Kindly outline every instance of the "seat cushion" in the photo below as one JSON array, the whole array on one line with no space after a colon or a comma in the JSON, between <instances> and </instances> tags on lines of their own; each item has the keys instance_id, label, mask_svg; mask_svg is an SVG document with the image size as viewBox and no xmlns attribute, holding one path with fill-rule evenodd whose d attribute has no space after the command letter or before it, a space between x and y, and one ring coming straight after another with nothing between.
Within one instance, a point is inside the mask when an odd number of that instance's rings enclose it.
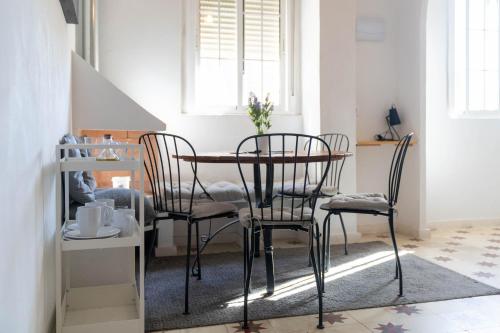
<instances>
[{"instance_id":1,"label":"seat cushion","mask_svg":"<svg viewBox=\"0 0 500 333\"><path fill-rule=\"evenodd\" d=\"M190 200L192 194L194 200L205 199L206 195L202 188L196 183L193 192L193 184L192 180L187 182L181 182L180 187L177 182L171 184L168 182L165 183L165 189L163 186L163 182L160 182L159 186L160 190L160 194L162 197L162 201L165 197L170 201L172 197L172 191L174 199L183 199ZM155 184L155 189L159 187Z\"/></svg>"},{"instance_id":2,"label":"seat cushion","mask_svg":"<svg viewBox=\"0 0 500 333\"><path fill-rule=\"evenodd\" d=\"M333 186L322 186L321 191L321 195L329 196L333 196L338 194L339 191L337 187Z\"/></svg>"},{"instance_id":3,"label":"seat cushion","mask_svg":"<svg viewBox=\"0 0 500 333\"><path fill-rule=\"evenodd\" d=\"M193 218L198 219L210 218L210 217L234 213L235 215L238 211L238 208L234 205L230 203L226 202L208 202L204 203L198 203L195 205L193 205L192 214Z\"/></svg>"},{"instance_id":4,"label":"seat cushion","mask_svg":"<svg viewBox=\"0 0 500 333\"><path fill-rule=\"evenodd\" d=\"M198 201L193 201L191 215L192 219L205 219L217 216L234 213L235 215L238 211L238 208L234 205L230 203L226 202L216 202L209 200L200 200ZM175 212L180 213L188 213L190 205L190 200L174 200L173 204L174 204L173 208ZM172 209L171 202L169 202L168 208Z\"/></svg>"},{"instance_id":5,"label":"seat cushion","mask_svg":"<svg viewBox=\"0 0 500 333\"><path fill-rule=\"evenodd\" d=\"M288 182L283 185L283 192L282 189L282 184L277 183L274 187L276 192L291 196L293 195L298 196L304 195L307 196L311 196L313 192L318 186L315 184L307 184L304 192L304 185L303 181L297 181L295 185L295 192L293 182ZM332 196L338 193L337 187L332 186L322 186L320 191L320 195Z\"/></svg>"},{"instance_id":6,"label":"seat cushion","mask_svg":"<svg viewBox=\"0 0 500 333\"><path fill-rule=\"evenodd\" d=\"M304 207L302 214L302 208L296 208L292 210L291 208L283 208L283 218L281 221L281 209L277 208L272 209L268 208L261 209L259 208L253 208L253 218L260 222L255 222L255 227L259 227L259 224L264 225L296 225L306 227L311 225L312 208ZM251 227L252 216L250 208L247 207L240 210L239 215L240 222L245 228Z\"/></svg>"},{"instance_id":7,"label":"seat cushion","mask_svg":"<svg viewBox=\"0 0 500 333\"><path fill-rule=\"evenodd\" d=\"M384 212L388 211L389 207L389 204L384 194L378 193L361 193L357 194L339 194L332 197L328 203L321 205L321 209L328 210L336 209L339 210L345 209L348 210L362 210Z\"/></svg>"},{"instance_id":8,"label":"seat cushion","mask_svg":"<svg viewBox=\"0 0 500 333\"><path fill-rule=\"evenodd\" d=\"M214 200L220 202L231 202L245 200L245 196L244 191L241 187L233 183L225 181L221 181L208 185L206 188L207 191Z\"/></svg>"}]
</instances>

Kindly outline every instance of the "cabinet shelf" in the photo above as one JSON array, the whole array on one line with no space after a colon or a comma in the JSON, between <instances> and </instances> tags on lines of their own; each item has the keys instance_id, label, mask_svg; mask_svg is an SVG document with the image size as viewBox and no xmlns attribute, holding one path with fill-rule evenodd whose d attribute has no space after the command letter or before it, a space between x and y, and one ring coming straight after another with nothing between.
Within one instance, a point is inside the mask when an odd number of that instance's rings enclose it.
<instances>
[{"instance_id":1,"label":"cabinet shelf","mask_svg":"<svg viewBox=\"0 0 500 333\"><path fill-rule=\"evenodd\" d=\"M111 148L122 150L122 161L99 161L91 157L67 157L71 155L79 156L76 150L89 150L110 149L109 145L66 144L56 146L56 200L56 249L55 253L56 289L56 333L144 333L144 253L144 179L143 146L132 144L116 144ZM140 214L131 236L99 239L64 239L66 225L76 222L70 219L70 208L69 173L74 171L129 171L132 179L139 175L137 188L133 188L134 181L131 188L139 192L130 191L131 208ZM94 271L81 281L74 278L80 269L92 271L94 261L98 265ZM118 257L122 265L117 271L113 264ZM81 251L111 249L122 248L116 251ZM76 289L72 284L73 280L77 280ZM103 281L110 284L98 286ZM139 204L134 203L138 196Z\"/></svg>"},{"instance_id":2,"label":"cabinet shelf","mask_svg":"<svg viewBox=\"0 0 500 333\"><path fill-rule=\"evenodd\" d=\"M62 230L61 235L62 251L71 251L88 250L97 249L116 248L133 247L140 246L141 240L140 238L139 225L135 225L134 232L131 236L125 237L110 238L98 239L83 239L81 240L65 239ZM65 226L61 229L64 230Z\"/></svg>"},{"instance_id":3,"label":"cabinet shelf","mask_svg":"<svg viewBox=\"0 0 500 333\"><path fill-rule=\"evenodd\" d=\"M116 285L111 285L94 287L72 288L66 292L65 297L66 303L62 331L65 333L73 333L94 332L98 333L121 332L137 332L140 328L140 316L138 310L138 299L136 287L132 284L120 284Z\"/></svg>"},{"instance_id":4,"label":"cabinet shelf","mask_svg":"<svg viewBox=\"0 0 500 333\"><path fill-rule=\"evenodd\" d=\"M63 158L60 162L61 166L61 171L84 171L88 170L103 171L115 171L134 170L138 170L140 166L140 162L136 160L132 160L108 161L98 161L94 159L89 158L89 159L82 158L76 159L71 158L67 159Z\"/></svg>"}]
</instances>

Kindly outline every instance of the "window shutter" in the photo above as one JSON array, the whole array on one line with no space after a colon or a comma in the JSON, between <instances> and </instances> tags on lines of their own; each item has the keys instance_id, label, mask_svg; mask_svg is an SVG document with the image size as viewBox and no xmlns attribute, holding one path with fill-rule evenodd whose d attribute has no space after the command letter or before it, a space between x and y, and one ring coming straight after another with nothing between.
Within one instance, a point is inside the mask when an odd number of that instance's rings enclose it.
<instances>
[{"instance_id":1,"label":"window shutter","mask_svg":"<svg viewBox=\"0 0 500 333\"><path fill-rule=\"evenodd\" d=\"M201 58L210 59L236 59L237 55L237 0L200 0L199 12L200 16L199 22L200 22L199 50Z\"/></svg>"},{"instance_id":2,"label":"window shutter","mask_svg":"<svg viewBox=\"0 0 500 333\"><path fill-rule=\"evenodd\" d=\"M276 61L280 61L280 0L244 0L244 60Z\"/></svg>"}]
</instances>

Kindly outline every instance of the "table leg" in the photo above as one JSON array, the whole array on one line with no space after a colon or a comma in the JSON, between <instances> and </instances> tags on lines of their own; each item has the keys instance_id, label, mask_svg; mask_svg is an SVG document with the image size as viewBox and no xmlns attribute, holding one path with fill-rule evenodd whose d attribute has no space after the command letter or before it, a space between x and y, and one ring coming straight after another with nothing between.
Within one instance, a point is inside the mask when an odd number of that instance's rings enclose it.
<instances>
[{"instance_id":1,"label":"table leg","mask_svg":"<svg viewBox=\"0 0 500 333\"><path fill-rule=\"evenodd\" d=\"M262 199L261 174L260 176L260 166L259 164L255 164L253 165L254 177L254 187L255 197L256 207L260 207L263 204ZM260 257L260 232L256 232L254 240L255 252L254 257Z\"/></svg>"},{"instance_id":2,"label":"table leg","mask_svg":"<svg viewBox=\"0 0 500 333\"><path fill-rule=\"evenodd\" d=\"M274 177L274 165L270 164L266 164L266 185L264 203L265 207L267 207L271 206L273 198Z\"/></svg>"},{"instance_id":3,"label":"table leg","mask_svg":"<svg viewBox=\"0 0 500 333\"><path fill-rule=\"evenodd\" d=\"M270 295L274 293L275 280L274 275L274 261L272 241L272 229L264 229L264 240L265 256L266 266L267 288L267 294ZM264 204L266 207L271 206L273 198L274 176L274 165L269 163L266 167L266 184Z\"/></svg>"},{"instance_id":4,"label":"table leg","mask_svg":"<svg viewBox=\"0 0 500 333\"><path fill-rule=\"evenodd\" d=\"M260 165L254 163L254 184L256 207L267 207L271 205L273 199L274 173L274 165L270 164L266 165L266 180L265 199L262 198L262 191L261 178ZM265 254L267 285L267 294L273 294L275 282L274 275L274 264L272 240L272 229L264 229L263 231ZM256 234L255 241L255 257L260 257L260 232Z\"/></svg>"}]
</instances>

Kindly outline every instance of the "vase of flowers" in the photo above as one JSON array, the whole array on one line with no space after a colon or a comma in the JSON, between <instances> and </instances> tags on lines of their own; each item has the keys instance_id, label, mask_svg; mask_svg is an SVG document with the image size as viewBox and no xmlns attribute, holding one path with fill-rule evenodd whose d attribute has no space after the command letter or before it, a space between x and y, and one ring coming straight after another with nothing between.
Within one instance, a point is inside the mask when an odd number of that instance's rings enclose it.
<instances>
[{"instance_id":1,"label":"vase of flowers","mask_svg":"<svg viewBox=\"0 0 500 333\"><path fill-rule=\"evenodd\" d=\"M272 113L274 109L274 105L270 99L269 93L262 104L254 93L250 93L248 104L247 112L257 131L257 134L260 135L265 134L271 126L271 122L270 118ZM269 137L259 137L257 142L259 153L269 153Z\"/></svg>"}]
</instances>

